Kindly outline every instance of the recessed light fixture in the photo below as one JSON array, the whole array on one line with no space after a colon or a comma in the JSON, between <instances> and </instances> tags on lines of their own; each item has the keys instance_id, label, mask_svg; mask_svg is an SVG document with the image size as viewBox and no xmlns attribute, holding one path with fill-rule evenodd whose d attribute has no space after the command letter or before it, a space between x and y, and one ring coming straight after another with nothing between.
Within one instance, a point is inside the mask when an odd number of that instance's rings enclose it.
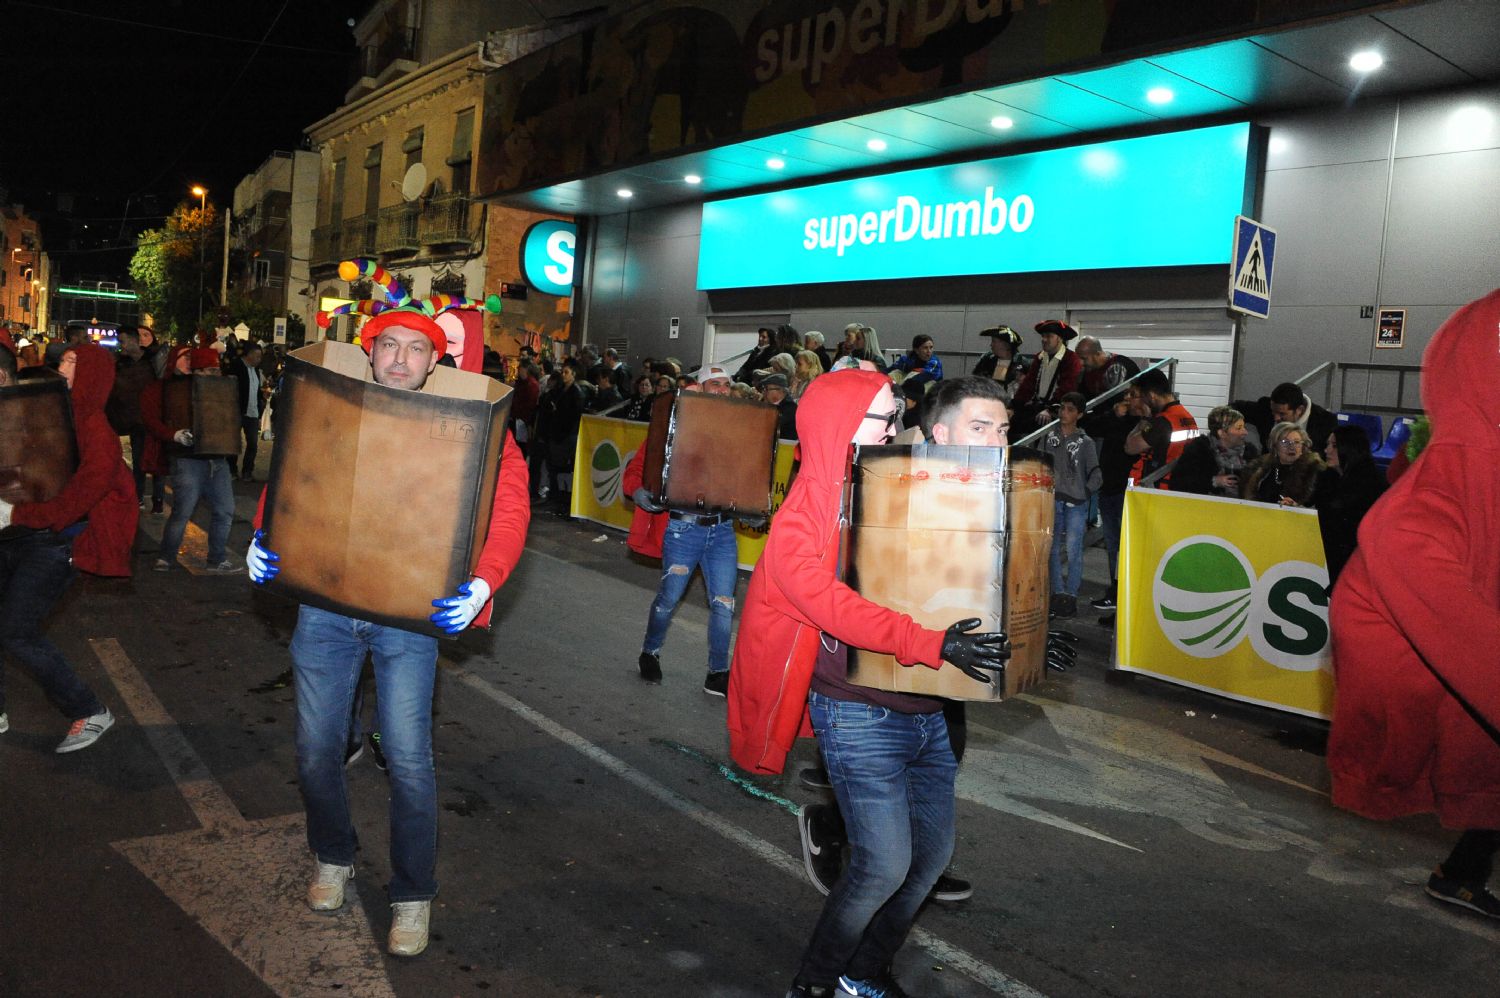
<instances>
[{"instance_id":1,"label":"recessed light fixture","mask_svg":"<svg viewBox=\"0 0 1500 998\"><path fill-rule=\"evenodd\" d=\"M702 176L692 173L685 175L683 179L686 184L695 185L702 183Z\"/></svg>"},{"instance_id":2,"label":"recessed light fixture","mask_svg":"<svg viewBox=\"0 0 1500 998\"><path fill-rule=\"evenodd\" d=\"M1001 115L992 118L990 121L990 126L998 130L1004 130L1012 128L1014 124L1013 119L1007 116Z\"/></svg>"},{"instance_id":3,"label":"recessed light fixture","mask_svg":"<svg viewBox=\"0 0 1500 998\"><path fill-rule=\"evenodd\" d=\"M1379 52L1372 50L1365 50L1355 53L1349 60L1349 67L1354 71L1362 74L1372 72L1381 68L1384 62L1383 56Z\"/></svg>"},{"instance_id":4,"label":"recessed light fixture","mask_svg":"<svg viewBox=\"0 0 1500 998\"><path fill-rule=\"evenodd\" d=\"M1154 87L1147 91L1146 98L1151 104L1158 105L1163 105L1171 102L1174 98L1174 93L1171 89L1162 86Z\"/></svg>"},{"instance_id":5,"label":"recessed light fixture","mask_svg":"<svg viewBox=\"0 0 1500 998\"><path fill-rule=\"evenodd\" d=\"M627 199L633 196L633 191L627 188L621 188L616 191L618 197Z\"/></svg>"},{"instance_id":6,"label":"recessed light fixture","mask_svg":"<svg viewBox=\"0 0 1500 998\"><path fill-rule=\"evenodd\" d=\"M882 152L886 150L888 146L885 140L877 138L871 138L866 144L868 149L873 152Z\"/></svg>"},{"instance_id":7,"label":"recessed light fixture","mask_svg":"<svg viewBox=\"0 0 1500 998\"><path fill-rule=\"evenodd\" d=\"M766 160L766 166L773 170L780 170L785 167L785 163L782 159L773 157Z\"/></svg>"}]
</instances>

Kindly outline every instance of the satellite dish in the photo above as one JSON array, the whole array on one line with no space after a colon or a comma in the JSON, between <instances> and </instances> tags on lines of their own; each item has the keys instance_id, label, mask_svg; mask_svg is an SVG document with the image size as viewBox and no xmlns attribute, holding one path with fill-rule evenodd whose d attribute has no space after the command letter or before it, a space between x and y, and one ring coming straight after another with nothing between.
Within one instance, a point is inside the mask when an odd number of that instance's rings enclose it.
<instances>
[{"instance_id":1,"label":"satellite dish","mask_svg":"<svg viewBox=\"0 0 1500 998\"><path fill-rule=\"evenodd\" d=\"M411 165L407 170L401 183L401 193L404 199L409 202L417 199L421 194L427 183L427 177L425 167L419 162Z\"/></svg>"}]
</instances>

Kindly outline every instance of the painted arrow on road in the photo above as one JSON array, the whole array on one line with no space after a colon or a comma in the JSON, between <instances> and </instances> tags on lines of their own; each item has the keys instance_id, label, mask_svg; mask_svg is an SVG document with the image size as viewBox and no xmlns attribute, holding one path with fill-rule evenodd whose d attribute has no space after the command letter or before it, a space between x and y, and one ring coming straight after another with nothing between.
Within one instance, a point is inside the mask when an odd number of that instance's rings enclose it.
<instances>
[{"instance_id":1,"label":"painted arrow on road","mask_svg":"<svg viewBox=\"0 0 1500 998\"><path fill-rule=\"evenodd\" d=\"M310 869L301 814L247 822L221 787L115 639L90 640L93 651L108 672L123 701L170 774L201 827L194 830L113 843L113 847L276 993L285 998L327 994L333 990L366 998L394 998L382 955L372 936L369 921L352 883L344 909L333 915L312 912L302 901Z\"/></svg>"}]
</instances>

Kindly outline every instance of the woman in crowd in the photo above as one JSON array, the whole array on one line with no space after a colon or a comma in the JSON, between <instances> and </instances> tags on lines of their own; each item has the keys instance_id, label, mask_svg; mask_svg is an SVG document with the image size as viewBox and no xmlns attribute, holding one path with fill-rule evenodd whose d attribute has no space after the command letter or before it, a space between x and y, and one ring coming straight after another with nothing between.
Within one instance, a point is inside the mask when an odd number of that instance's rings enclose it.
<instances>
[{"instance_id":1,"label":"woman in crowd","mask_svg":"<svg viewBox=\"0 0 1500 998\"><path fill-rule=\"evenodd\" d=\"M1216 407L1208 414L1208 435L1197 437L1187 444L1171 474L1170 487L1172 491L1237 498L1241 495L1240 482L1247 465L1256 460L1259 451L1247 440L1248 433L1243 414L1228 405Z\"/></svg>"},{"instance_id":2,"label":"woman in crowd","mask_svg":"<svg viewBox=\"0 0 1500 998\"><path fill-rule=\"evenodd\" d=\"M1328 438L1324 452L1327 468L1319 478L1314 503L1317 509L1330 582L1334 582L1353 553L1357 543L1358 527L1365 515L1386 490L1387 483L1371 457L1369 437L1359 427L1340 424Z\"/></svg>"},{"instance_id":3,"label":"woman in crowd","mask_svg":"<svg viewBox=\"0 0 1500 998\"><path fill-rule=\"evenodd\" d=\"M768 376L778 374L786 377L789 386L795 376L796 368L796 363L791 353L779 353L772 356L763 368L756 371L755 375L757 383L762 379Z\"/></svg>"},{"instance_id":4,"label":"woman in crowd","mask_svg":"<svg viewBox=\"0 0 1500 998\"><path fill-rule=\"evenodd\" d=\"M935 354L935 344L931 335L919 334L913 338L911 351L896 362L895 369L906 372L909 380L913 378L920 378L928 382L940 381L944 376L942 361Z\"/></svg>"},{"instance_id":5,"label":"woman in crowd","mask_svg":"<svg viewBox=\"0 0 1500 998\"><path fill-rule=\"evenodd\" d=\"M739 382L750 382L756 370L764 368L769 361L778 351L774 341L774 331L767 327L761 327L758 331L758 340L756 346L736 373L733 380Z\"/></svg>"},{"instance_id":6,"label":"woman in crowd","mask_svg":"<svg viewBox=\"0 0 1500 998\"><path fill-rule=\"evenodd\" d=\"M761 397L760 393L748 383L740 382L733 382L731 386L731 395L736 398L746 399L752 401L760 401Z\"/></svg>"},{"instance_id":7,"label":"woman in crowd","mask_svg":"<svg viewBox=\"0 0 1500 998\"><path fill-rule=\"evenodd\" d=\"M880 373L888 372L888 366L880 347L876 330L868 325L858 324L855 329L854 339L847 355L859 360L872 362Z\"/></svg>"},{"instance_id":8,"label":"woman in crowd","mask_svg":"<svg viewBox=\"0 0 1500 998\"><path fill-rule=\"evenodd\" d=\"M635 379L634 396L620 416L626 419L645 422L649 421L655 394L655 384L650 374L644 373Z\"/></svg>"},{"instance_id":9,"label":"woman in crowd","mask_svg":"<svg viewBox=\"0 0 1500 998\"><path fill-rule=\"evenodd\" d=\"M790 382L789 395L794 401L799 400L802 394L810 384L812 380L824 372L819 356L815 351L803 349L796 354L794 375Z\"/></svg>"},{"instance_id":10,"label":"woman in crowd","mask_svg":"<svg viewBox=\"0 0 1500 998\"><path fill-rule=\"evenodd\" d=\"M1244 498L1272 504L1307 507L1312 505L1318 475L1326 467L1308 445L1306 434L1296 423L1277 423L1271 431L1269 450L1252 467L1241 489Z\"/></svg>"}]
</instances>

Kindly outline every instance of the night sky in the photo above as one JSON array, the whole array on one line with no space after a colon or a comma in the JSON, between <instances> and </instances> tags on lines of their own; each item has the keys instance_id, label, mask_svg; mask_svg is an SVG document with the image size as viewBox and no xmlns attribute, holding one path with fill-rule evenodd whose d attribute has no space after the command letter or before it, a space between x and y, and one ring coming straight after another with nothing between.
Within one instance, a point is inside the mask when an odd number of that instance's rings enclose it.
<instances>
[{"instance_id":1,"label":"night sky","mask_svg":"<svg viewBox=\"0 0 1500 998\"><path fill-rule=\"evenodd\" d=\"M8 55L0 74L4 129L0 142L0 184L9 188L10 200L45 213L59 192L75 194L77 219L71 227L52 219L48 250L67 272L113 272L130 254L109 253L145 224L154 226L197 182L209 188L211 201L230 200L235 185L276 149L299 149L305 127L339 107L354 78L355 44L347 21L369 9L370 0L135 0L0 0L0 32Z\"/></svg>"}]
</instances>

